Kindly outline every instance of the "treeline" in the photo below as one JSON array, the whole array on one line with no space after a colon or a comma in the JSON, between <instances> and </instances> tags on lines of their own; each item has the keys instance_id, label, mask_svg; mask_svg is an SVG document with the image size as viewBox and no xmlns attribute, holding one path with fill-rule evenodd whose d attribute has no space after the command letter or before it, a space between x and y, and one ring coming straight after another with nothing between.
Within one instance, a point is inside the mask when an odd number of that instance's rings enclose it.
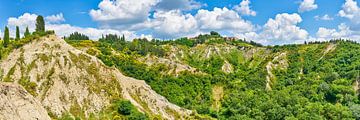
<instances>
[{"instance_id":1,"label":"treeline","mask_svg":"<svg viewBox=\"0 0 360 120\"><path fill-rule=\"evenodd\" d=\"M77 32L73 32L75 33L72 33L68 36L70 37L64 37L66 36L62 37L66 40L89 40L89 37L84 34Z\"/></svg>"},{"instance_id":2,"label":"treeline","mask_svg":"<svg viewBox=\"0 0 360 120\"><path fill-rule=\"evenodd\" d=\"M334 39L327 41L314 41L306 42L305 40L304 44L318 44L329 43L333 43L344 42L344 41L349 43L360 44L358 42L348 39L344 39L340 38L338 39Z\"/></svg>"}]
</instances>

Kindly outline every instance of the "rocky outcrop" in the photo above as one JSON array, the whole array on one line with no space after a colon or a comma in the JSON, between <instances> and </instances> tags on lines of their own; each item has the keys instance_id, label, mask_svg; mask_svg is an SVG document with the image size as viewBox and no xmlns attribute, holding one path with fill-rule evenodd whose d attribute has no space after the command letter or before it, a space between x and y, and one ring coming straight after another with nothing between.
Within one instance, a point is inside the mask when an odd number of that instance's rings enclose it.
<instances>
[{"instance_id":1,"label":"rocky outcrop","mask_svg":"<svg viewBox=\"0 0 360 120\"><path fill-rule=\"evenodd\" d=\"M0 120L50 120L50 118L47 113L47 112L39 102L30 94L24 89L20 86L12 83L6 83L0 82Z\"/></svg>"},{"instance_id":2,"label":"rocky outcrop","mask_svg":"<svg viewBox=\"0 0 360 120\"><path fill-rule=\"evenodd\" d=\"M222 67L222 71L226 73L229 73L233 72L233 68L231 64L227 61L225 61Z\"/></svg>"},{"instance_id":3,"label":"rocky outcrop","mask_svg":"<svg viewBox=\"0 0 360 120\"><path fill-rule=\"evenodd\" d=\"M268 64L266 66L267 73L268 75L266 77L266 90L272 90L272 88L271 87L274 82L275 77L276 77L272 72L273 69L278 69L283 70L288 69L286 68L290 65L288 65L286 57L287 57L287 55L284 51L284 53L280 53L279 55L275 56L273 60L268 62Z\"/></svg>"}]
</instances>

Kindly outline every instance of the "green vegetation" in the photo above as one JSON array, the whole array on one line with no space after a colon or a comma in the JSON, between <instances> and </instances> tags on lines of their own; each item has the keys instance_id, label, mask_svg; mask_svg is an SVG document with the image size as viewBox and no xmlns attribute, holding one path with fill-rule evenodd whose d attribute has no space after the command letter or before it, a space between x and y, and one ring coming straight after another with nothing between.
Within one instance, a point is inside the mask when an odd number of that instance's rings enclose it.
<instances>
[{"instance_id":1,"label":"green vegetation","mask_svg":"<svg viewBox=\"0 0 360 120\"><path fill-rule=\"evenodd\" d=\"M9 31L8 27L5 27L3 41L3 45L5 48L8 47L9 42L10 40L9 35Z\"/></svg>"},{"instance_id":2,"label":"green vegetation","mask_svg":"<svg viewBox=\"0 0 360 120\"><path fill-rule=\"evenodd\" d=\"M358 109L360 97L358 92L353 89L353 83L359 79L360 66L360 45L351 41L337 40L333 40L329 42L312 42L302 45L297 45L271 46L264 47L260 44L250 41L222 37L215 32L210 33L193 38L183 38L168 41L136 39L132 42L119 40L119 37L103 37L99 42L77 41L67 41L76 47L86 47L91 46L91 52L103 61L107 66L114 66L123 72L125 75L139 79L145 80L155 91L164 96L171 102L188 109L194 110L200 115L220 119L359 119L359 109ZM166 74L166 67L159 63L156 63L150 66L139 60L149 55L166 58L171 54L180 54L180 50L182 55L176 56L179 61L197 69L198 72L194 72L184 71L177 74ZM218 103L214 101L212 89L217 86L223 86L223 96L216 99L221 102L219 108L211 107ZM266 90L266 78L268 74L266 67L270 61L277 66L272 68L270 72L274 75L271 79L270 90ZM222 67L226 60L233 66L233 71L229 73L223 73ZM176 47L178 51L171 51L168 46ZM276 57L283 53L287 54L283 57ZM287 65L282 64L282 61L286 61ZM208 57L206 57L209 50L211 52ZM158 51L150 49L158 49Z\"/></svg>"},{"instance_id":3,"label":"green vegetation","mask_svg":"<svg viewBox=\"0 0 360 120\"><path fill-rule=\"evenodd\" d=\"M222 120L233 119L360 119L360 111L359 107L360 99L359 91L354 84L359 81L360 65L360 44L351 41L339 40L334 40L327 42L309 42L303 45L263 46L255 42L224 37L214 31L209 34L202 35L192 38L182 38L174 40L162 41L158 40L136 39L132 41L126 41L124 36L112 35L106 35L97 41L74 39L67 39L68 43L78 48L86 47L89 54L94 55L103 61L107 66L118 68L125 75L146 81L155 91L165 97L171 102L188 109L193 110L200 116L205 118L209 117ZM95 64L83 65L90 59L85 55L76 55L70 52L70 59L77 65L84 68L87 72L95 77L97 81L87 82L92 92L98 92L102 89L114 99L120 99L121 95L119 85L111 82L112 86L101 84L104 82ZM118 100L120 101L112 101L112 105L101 112L99 117L90 117L90 119L153 119L160 117L141 113L128 101ZM143 59L151 57L175 61L180 64L188 65L196 70L194 71L169 72L169 68L163 63L146 64ZM34 34L17 41L10 40L7 47L3 47L4 41L0 48L2 58L8 54L11 50L15 49L39 36L39 34ZM47 80L38 88L46 91L47 87L52 84L51 77L55 69L51 69L46 76ZM84 116L79 106L75 102L70 113L83 119ZM28 86L27 91L36 91L29 80L25 78L18 82L24 86ZM224 63L229 63L232 68L231 72L223 72ZM48 61L47 56L39 55L39 60ZM65 113L63 119L76 119ZM176 116L180 116L169 109L166 111ZM66 77L59 76L61 80L68 81ZM8 74L12 74L16 68L12 68ZM11 80L7 76L5 80ZM148 108L144 107L146 113Z\"/></svg>"},{"instance_id":4,"label":"green vegetation","mask_svg":"<svg viewBox=\"0 0 360 120\"><path fill-rule=\"evenodd\" d=\"M18 26L16 26L16 36L15 40L20 40L20 31Z\"/></svg>"},{"instance_id":5,"label":"green vegetation","mask_svg":"<svg viewBox=\"0 0 360 120\"><path fill-rule=\"evenodd\" d=\"M69 37L64 37L64 39L69 40L89 40L89 37L85 35L78 32L75 32L71 34L70 33Z\"/></svg>"},{"instance_id":6,"label":"green vegetation","mask_svg":"<svg viewBox=\"0 0 360 120\"><path fill-rule=\"evenodd\" d=\"M29 30L27 26L26 29L24 33L24 37L27 37L31 35L31 32L30 34Z\"/></svg>"},{"instance_id":7,"label":"green vegetation","mask_svg":"<svg viewBox=\"0 0 360 120\"><path fill-rule=\"evenodd\" d=\"M44 33L45 31L45 24L43 16L39 15L38 17L37 15L36 22L36 27L35 31L38 33Z\"/></svg>"}]
</instances>

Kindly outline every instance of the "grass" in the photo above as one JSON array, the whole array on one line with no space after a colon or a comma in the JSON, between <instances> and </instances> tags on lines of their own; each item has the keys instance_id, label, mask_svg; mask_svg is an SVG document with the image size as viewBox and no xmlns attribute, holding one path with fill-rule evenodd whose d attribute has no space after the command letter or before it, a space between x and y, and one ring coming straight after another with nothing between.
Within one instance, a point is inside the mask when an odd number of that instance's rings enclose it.
<instances>
[{"instance_id":1,"label":"grass","mask_svg":"<svg viewBox=\"0 0 360 120\"><path fill-rule=\"evenodd\" d=\"M41 100L45 100L44 99L46 95L46 94L50 88L54 83L54 82L51 78L51 77L55 72L55 68L53 67L48 73L46 77L46 81L45 81L41 84L40 89L41 90L43 91L43 95L41 96Z\"/></svg>"},{"instance_id":2,"label":"grass","mask_svg":"<svg viewBox=\"0 0 360 120\"><path fill-rule=\"evenodd\" d=\"M14 73L16 69L16 65L14 65L9 71L4 79L4 82L13 82L12 78L11 77Z\"/></svg>"},{"instance_id":3,"label":"grass","mask_svg":"<svg viewBox=\"0 0 360 120\"><path fill-rule=\"evenodd\" d=\"M32 95L35 96L39 95L37 93L37 84L35 82L31 82L28 78L21 78L18 82L19 84L23 86L26 90L27 91Z\"/></svg>"}]
</instances>

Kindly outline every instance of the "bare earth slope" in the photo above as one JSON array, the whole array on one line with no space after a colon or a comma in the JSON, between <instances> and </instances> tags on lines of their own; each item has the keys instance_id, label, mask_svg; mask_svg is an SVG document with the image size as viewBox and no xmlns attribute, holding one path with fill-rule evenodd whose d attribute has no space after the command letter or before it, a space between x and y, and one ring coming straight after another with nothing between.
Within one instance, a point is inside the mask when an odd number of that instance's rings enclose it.
<instances>
[{"instance_id":1,"label":"bare earth slope","mask_svg":"<svg viewBox=\"0 0 360 120\"><path fill-rule=\"evenodd\" d=\"M0 75L1 81L12 82L20 84L39 101L42 105L52 117L58 117L66 113L70 113L83 118L87 118L91 114L96 114L109 105L112 99L123 98L131 101L140 111L145 112L151 115L158 115L165 119L184 119L191 114L191 111L183 109L169 102L163 97L158 94L154 91L143 81L127 77L120 73L117 69L108 67L95 57L87 54L70 46L64 40L57 38L54 34L34 41L14 51L4 60L0 64Z\"/></svg>"},{"instance_id":2,"label":"bare earth slope","mask_svg":"<svg viewBox=\"0 0 360 120\"><path fill-rule=\"evenodd\" d=\"M4 83L0 82L0 120L17 120L21 119L34 120L36 119L41 120L50 120L50 118L47 113L46 111L40 103L34 98L29 94L21 86L10 83Z\"/></svg>"}]
</instances>

